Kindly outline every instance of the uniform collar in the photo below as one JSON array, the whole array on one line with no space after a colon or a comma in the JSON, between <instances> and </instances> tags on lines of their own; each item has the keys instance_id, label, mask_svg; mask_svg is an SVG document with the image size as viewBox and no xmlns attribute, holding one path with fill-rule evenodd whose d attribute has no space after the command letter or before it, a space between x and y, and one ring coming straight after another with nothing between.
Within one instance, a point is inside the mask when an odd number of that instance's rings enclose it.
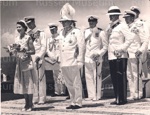
<instances>
[{"instance_id":1,"label":"uniform collar","mask_svg":"<svg viewBox=\"0 0 150 115\"><path fill-rule=\"evenodd\" d=\"M110 27L113 29L115 27L119 24L120 24L121 21L119 19L115 21L110 23Z\"/></svg>"},{"instance_id":2,"label":"uniform collar","mask_svg":"<svg viewBox=\"0 0 150 115\"><path fill-rule=\"evenodd\" d=\"M133 22L129 24L128 25L130 29L133 25L135 21Z\"/></svg>"},{"instance_id":3,"label":"uniform collar","mask_svg":"<svg viewBox=\"0 0 150 115\"><path fill-rule=\"evenodd\" d=\"M76 28L72 27L70 30L66 31L65 31L63 28L62 33L65 38L68 34L69 33L72 31L74 31L72 30Z\"/></svg>"},{"instance_id":4,"label":"uniform collar","mask_svg":"<svg viewBox=\"0 0 150 115\"><path fill-rule=\"evenodd\" d=\"M97 26L93 27L95 28L88 28L91 30L92 32L92 30L97 28Z\"/></svg>"},{"instance_id":5,"label":"uniform collar","mask_svg":"<svg viewBox=\"0 0 150 115\"><path fill-rule=\"evenodd\" d=\"M56 38L59 34L57 32L56 34L52 34L51 36L52 38Z\"/></svg>"},{"instance_id":6,"label":"uniform collar","mask_svg":"<svg viewBox=\"0 0 150 115\"><path fill-rule=\"evenodd\" d=\"M37 27L33 28L35 29L29 29L28 33L33 32L31 33L35 33L37 31Z\"/></svg>"}]
</instances>

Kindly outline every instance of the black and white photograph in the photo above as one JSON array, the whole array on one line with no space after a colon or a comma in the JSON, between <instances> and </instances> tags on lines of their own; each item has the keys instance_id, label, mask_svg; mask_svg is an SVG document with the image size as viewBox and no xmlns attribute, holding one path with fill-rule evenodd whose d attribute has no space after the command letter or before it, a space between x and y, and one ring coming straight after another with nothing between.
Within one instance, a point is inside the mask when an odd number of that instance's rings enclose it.
<instances>
[{"instance_id":1,"label":"black and white photograph","mask_svg":"<svg viewBox=\"0 0 150 115\"><path fill-rule=\"evenodd\" d=\"M31 0L0 0L1 13L0 24L1 29L0 34L0 44L1 48L0 52L1 94L1 107L0 111L2 115L64 115L62 114L71 115L150 115L150 0Z\"/></svg>"}]
</instances>

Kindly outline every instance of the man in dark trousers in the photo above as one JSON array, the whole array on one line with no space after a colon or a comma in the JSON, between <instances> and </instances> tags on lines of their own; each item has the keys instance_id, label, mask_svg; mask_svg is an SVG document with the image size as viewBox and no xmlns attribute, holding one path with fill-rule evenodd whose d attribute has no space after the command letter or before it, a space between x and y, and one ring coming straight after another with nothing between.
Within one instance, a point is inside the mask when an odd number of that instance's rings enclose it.
<instances>
[{"instance_id":1,"label":"man in dark trousers","mask_svg":"<svg viewBox=\"0 0 150 115\"><path fill-rule=\"evenodd\" d=\"M129 30L127 24L123 23L119 20L119 15L120 17L121 13L120 9L116 6L111 6L108 11L107 16L108 14L111 22L106 31L106 32L108 39L108 57L110 69L110 73L114 89L115 97L115 101L110 104L114 104L121 105L127 103L127 78L126 74L127 66L127 57L128 59L127 52L126 54L127 49L130 45L133 40L134 36Z\"/></svg>"}]
</instances>

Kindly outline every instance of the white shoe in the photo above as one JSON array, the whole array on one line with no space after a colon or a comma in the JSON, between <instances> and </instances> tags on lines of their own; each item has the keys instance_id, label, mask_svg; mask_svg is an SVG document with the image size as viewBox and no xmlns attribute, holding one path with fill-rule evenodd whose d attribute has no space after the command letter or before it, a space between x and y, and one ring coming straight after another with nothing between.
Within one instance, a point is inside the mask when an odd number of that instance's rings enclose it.
<instances>
[{"instance_id":1,"label":"white shoe","mask_svg":"<svg viewBox=\"0 0 150 115\"><path fill-rule=\"evenodd\" d=\"M24 108L20 111L26 111L27 109L28 108Z\"/></svg>"},{"instance_id":2,"label":"white shoe","mask_svg":"<svg viewBox=\"0 0 150 115\"><path fill-rule=\"evenodd\" d=\"M134 96L129 96L128 99L130 100L134 100Z\"/></svg>"},{"instance_id":3,"label":"white shoe","mask_svg":"<svg viewBox=\"0 0 150 115\"><path fill-rule=\"evenodd\" d=\"M29 108L25 111L29 112L32 111L32 108Z\"/></svg>"},{"instance_id":4,"label":"white shoe","mask_svg":"<svg viewBox=\"0 0 150 115\"><path fill-rule=\"evenodd\" d=\"M89 101L93 100L93 98L85 98L85 101Z\"/></svg>"},{"instance_id":5,"label":"white shoe","mask_svg":"<svg viewBox=\"0 0 150 115\"><path fill-rule=\"evenodd\" d=\"M38 104L41 105L45 103L44 101L39 101Z\"/></svg>"},{"instance_id":6,"label":"white shoe","mask_svg":"<svg viewBox=\"0 0 150 115\"><path fill-rule=\"evenodd\" d=\"M141 99L142 97L142 95L137 93L135 93L134 99L137 100L137 99Z\"/></svg>"},{"instance_id":7,"label":"white shoe","mask_svg":"<svg viewBox=\"0 0 150 115\"><path fill-rule=\"evenodd\" d=\"M100 99L95 98L93 98L92 101L97 101L101 99L99 98Z\"/></svg>"}]
</instances>

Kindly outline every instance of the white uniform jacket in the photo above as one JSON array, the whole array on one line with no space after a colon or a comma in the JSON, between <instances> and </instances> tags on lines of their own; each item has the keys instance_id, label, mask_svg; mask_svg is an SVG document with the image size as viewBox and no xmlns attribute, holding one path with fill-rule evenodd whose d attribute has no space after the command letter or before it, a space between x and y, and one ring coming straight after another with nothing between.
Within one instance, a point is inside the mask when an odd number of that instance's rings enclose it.
<instances>
[{"instance_id":1,"label":"white uniform jacket","mask_svg":"<svg viewBox=\"0 0 150 115\"><path fill-rule=\"evenodd\" d=\"M59 70L60 66L60 62L59 64L60 60L60 55L59 40L59 34L58 34L53 38L51 37L47 39L47 53L48 57L46 57L45 57L45 61L47 62L46 64L45 62L45 69L48 70ZM47 61L46 58L48 59L48 62Z\"/></svg>"},{"instance_id":2,"label":"white uniform jacket","mask_svg":"<svg viewBox=\"0 0 150 115\"><path fill-rule=\"evenodd\" d=\"M136 58L135 56L135 52L138 50L142 52L142 54L146 53L144 52L147 51L149 39L149 34L148 30L146 30L142 21L138 20L129 25L130 31L134 33L135 33L136 36L135 36L134 40L131 45L130 45L128 49L129 57L130 58ZM144 58L143 56L142 58Z\"/></svg>"},{"instance_id":3,"label":"white uniform jacket","mask_svg":"<svg viewBox=\"0 0 150 115\"><path fill-rule=\"evenodd\" d=\"M60 50L59 47L59 34L57 34L55 38L50 37L50 38L47 39L47 54L51 59L51 57L56 60L59 61Z\"/></svg>"},{"instance_id":4,"label":"white uniform jacket","mask_svg":"<svg viewBox=\"0 0 150 115\"><path fill-rule=\"evenodd\" d=\"M147 20L145 24L148 28L149 36L149 40L148 49L150 52L150 19L148 22Z\"/></svg>"},{"instance_id":5,"label":"white uniform jacket","mask_svg":"<svg viewBox=\"0 0 150 115\"><path fill-rule=\"evenodd\" d=\"M28 33L30 34L34 34L35 39L33 43L35 48L35 55L32 56L33 62L35 62L35 59L38 57L42 58L41 59L42 62L44 56L46 52L47 45L47 41L46 36L44 32L40 30L35 28L35 29L29 31Z\"/></svg>"},{"instance_id":6,"label":"white uniform jacket","mask_svg":"<svg viewBox=\"0 0 150 115\"><path fill-rule=\"evenodd\" d=\"M60 59L61 61L60 66L62 67L67 66L71 66L78 65L78 61L79 62L83 63L84 55L85 47L85 43L83 35L80 29L74 28L73 29L69 31L66 35L65 37L63 34L63 29L60 33L59 39L60 41ZM78 56L76 58L75 53L78 52Z\"/></svg>"},{"instance_id":7,"label":"white uniform jacket","mask_svg":"<svg viewBox=\"0 0 150 115\"><path fill-rule=\"evenodd\" d=\"M92 55L96 53L100 55L99 60L100 61L102 61L102 57L105 53L107 50L108 45L108 41L106 35L104 31L96 27L92 29L91 28L87 28L84 32L84 36L86 43L86 49L85 58L85 62L90 63L88 62L93 63L93 60L91 58Z\"/></svg>"},{"instance_id":8,"label":"white uniform jacket","mask_svg":"<svg viewBox=\"0 0 150 115\"><path fill-rule=\"evenodd\" d=\"M109 43L108 46L108 59L111 60L116 59L118 58L114 55L114 51L116 50L120 50L120 49L124 52L121 57L122 58L128 58L127 53L127 48L129 47L133 40L135 35L131 32L130 32L128 27L127 24L120 22L120 20L115 21L114 23L110 23L110 24L107 30L106 30L108 38ZM113 28L111 27L116 26Z\"/></svg>"}]
</instances>

